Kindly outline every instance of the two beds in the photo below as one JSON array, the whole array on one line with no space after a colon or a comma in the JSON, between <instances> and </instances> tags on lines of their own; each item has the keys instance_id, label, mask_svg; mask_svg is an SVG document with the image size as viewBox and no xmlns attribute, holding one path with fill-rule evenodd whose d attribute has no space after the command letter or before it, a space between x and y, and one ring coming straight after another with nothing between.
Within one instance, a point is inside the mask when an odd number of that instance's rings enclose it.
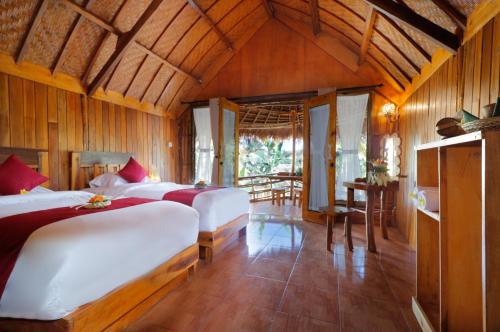
<instances>
[{"instance_id":1,"label":"two beds","mask_svg":"<svg viewBox=\"0 0 500 332\"><path fill-rule=\"evenodd\" d=\"M198 233L198 214L193 209L174 202L156 201L119 209L77 216L46 225L33 232L24 243L11 272L0 300L0 331L90 331L115 330L124 328L174 287L184 281L195 270L199 254L197 241ZM74 191L70 192L49 192L7 196L0 197L0 218L26 213L82 204L90 198L93 194ZM45 170L43 165L47 152L35 150L13 151L2 148L0 152L0 162L3 155L16 151L21 159L44 174Z\"/></svg>"},{"instance_id":2,"label":"two beds","mask_svg":"<svg viewBox=\"0 0 500 332\"><path fill-rule=\"evenodd\" d=\"M217 190L204 192L196 196L191 206L199 212L200 222L198 241L200 248L200 257L211 261L214 255L221 251L234 240L245 233L248 220L249 203L250 199L248 193L242 190L234 188L225 188ZM137 197L161 200L166 193L178 190L192 188L192 185L181 185L169 182L157 183L130 183L109 187L100 187L88 189L90 180L104 173L115 172L122 168L132 155L124 153L98 152L72 152L71 190L85 190L97 194L101 194L112 197Z\"/></svg>"}]
</instances>

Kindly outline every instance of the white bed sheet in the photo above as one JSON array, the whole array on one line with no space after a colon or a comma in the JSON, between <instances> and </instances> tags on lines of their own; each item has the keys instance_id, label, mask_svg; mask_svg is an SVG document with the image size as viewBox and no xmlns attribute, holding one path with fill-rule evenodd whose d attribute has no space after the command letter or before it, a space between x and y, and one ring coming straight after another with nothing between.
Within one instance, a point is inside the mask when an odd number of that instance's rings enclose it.
<instances>
[{"instance_id":1,"label":"white bed sheet","mask_svg":"<svg viewBox=\"0 0 500 332\"><path fill-rule=\"evenodd\" d=\"M146 204L71 218L45 226L32 233L24 245L8 281L0 302L0 317L51 320L62 318L75 310L80 306L98 299L114 289L149 272L186 248L196 243L198 234L198 214L194 209L175 202L159 201ZM55 192L51 193L5 196L0 197L0 217L32 211L81 204L93 195L83 192Z\"/></svg>"},{"instance_id":2,"label":"white bed sheet","mask_svg":"<svg viewBox=\"0 0 500 332\"><path fill-rule=\"evenodd\" d=\"M198 194L193 201L192 207L198 211L200 216L200 231L214 231L220 226L224 225L245 213L249 213L250 203L249 194L245 191L235 188L224 188L219 190L208 191ZM124 185L84 189L86 191L113 197L137 197L155 199L161 200L166 192L177 190L192 188L192 185L182 185L170 182L162 182L160 183L129 183Z\"/></svg>"}]
</instances>

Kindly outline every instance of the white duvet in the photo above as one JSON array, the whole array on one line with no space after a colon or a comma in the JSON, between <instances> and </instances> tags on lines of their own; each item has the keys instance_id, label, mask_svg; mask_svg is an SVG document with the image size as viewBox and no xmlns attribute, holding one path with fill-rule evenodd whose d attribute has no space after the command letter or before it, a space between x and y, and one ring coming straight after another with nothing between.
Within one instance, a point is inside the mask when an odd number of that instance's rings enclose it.
<instances>
[{"instance_id":1,"label":"white duvet","mask_svg":"<svg viewBox=\"0 0 500 332\"><path fill-rule=\"evenodd\" d=\"M200 216L200 231L214 231L220 226L224 225L245 213L248 213L250 205L248 193L240 189L234 188L224 188L218 190L208 191L198 194L193 201L192 207L198 211ZM84 189L87 191L113 197L137 197L155 199L161 200L166 192L177 190L192 188L192 185L182 185L170 182L164 182L160 183L131 183L109 187L103 187Z\"/></svg>"},{"instance_id":2,"label":"white duvet","mask_svg":"<svg viewBox=\"0 0 500 332\"><path fill-rule=\"evenodd\" d=\"M0 302L0 317L52 320L62 318L81 306L103 296L114 289L147 273L188 247L196 243L198 234L198 214L194 209L175 202L159 201L126 208L102 212L71 218L45 226L32 233L24 245L8 281ZM93 195L83 192L54 192L50 193L7 196L0 197L0 218L11 215L32 211L81 204Z\"/></svg>"}]
</instances>

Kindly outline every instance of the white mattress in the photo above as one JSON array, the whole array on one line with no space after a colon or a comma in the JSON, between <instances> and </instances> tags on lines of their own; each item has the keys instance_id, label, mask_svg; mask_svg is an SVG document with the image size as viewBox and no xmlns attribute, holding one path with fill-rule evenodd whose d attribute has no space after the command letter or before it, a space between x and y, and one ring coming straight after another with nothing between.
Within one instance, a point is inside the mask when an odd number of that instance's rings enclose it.
<instances>
[{"instance_id":1,"label":"white mattress","mask_svg":"<svg viewBox=\"0 0 500 332\"><path fill-rule=\"evenodd\" d=\"M218 190L208 191L198 194L193 201L192 207L198 211L200 215L200 231L214 231L220 226L224 225L245 213L249 212L250 203L249 202L250 198L247 192L236 188L225 188ZM182 185L169 182L163 182L161 183L130 183L123 185L108 187L103 187L84 189L87 191L113 197L136 197L156 199L161 200L165 193L176 190L192 188L192 185Z\"/></svg>"},{"instance_id":2,"label":"white mattress","mask_svg":"<svg viewBox=\"0 0 500 332\"><path fill-rule=\"evenodd\" d=\"M62 318L81 306L98 299L114 289L149 272L186 248L196 243L198 234L198 214L194 209L175 202L159 201L141 205L75 217L47 225L32 233L24 245L8 281L0 302L0 317L52 320ZM0 197L0 217L32 211L81 204L93 195L83 192L55 192L51 193L6 196Z\"/></svg>"}]
</instances>

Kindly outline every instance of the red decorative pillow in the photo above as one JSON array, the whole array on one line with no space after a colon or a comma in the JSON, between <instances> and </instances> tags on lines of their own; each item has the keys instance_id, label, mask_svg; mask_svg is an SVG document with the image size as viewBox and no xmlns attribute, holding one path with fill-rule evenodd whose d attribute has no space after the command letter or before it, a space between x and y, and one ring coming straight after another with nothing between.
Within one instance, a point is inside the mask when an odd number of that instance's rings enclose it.
<instances>
[{"instance_id":1,"label":"red decorative pillow","mask_svg":"<svg viewBox=\"0 0 500 332\"><path fill-rule=\"evenodd\" d=\"M19 194L22 189L28 190L28 191L43 183L48 180L48 178L39 174L27 166L14 155L10 155L0 166L0 195L12 195Z\"/></svg>"},{"instance_id":2,"label":"red decorative pillow","mask_svg":"<svg viewBox=\"0 0 500 332\"><path fill-rule=\"evenodd\" d=\"M118 173L120 176L126 180L131 183L137 183L142 181L147 175L147 173L143 167L132 157L131 156L128 162L123 169L121 169Z\"/></svg>"}]
</instances>

